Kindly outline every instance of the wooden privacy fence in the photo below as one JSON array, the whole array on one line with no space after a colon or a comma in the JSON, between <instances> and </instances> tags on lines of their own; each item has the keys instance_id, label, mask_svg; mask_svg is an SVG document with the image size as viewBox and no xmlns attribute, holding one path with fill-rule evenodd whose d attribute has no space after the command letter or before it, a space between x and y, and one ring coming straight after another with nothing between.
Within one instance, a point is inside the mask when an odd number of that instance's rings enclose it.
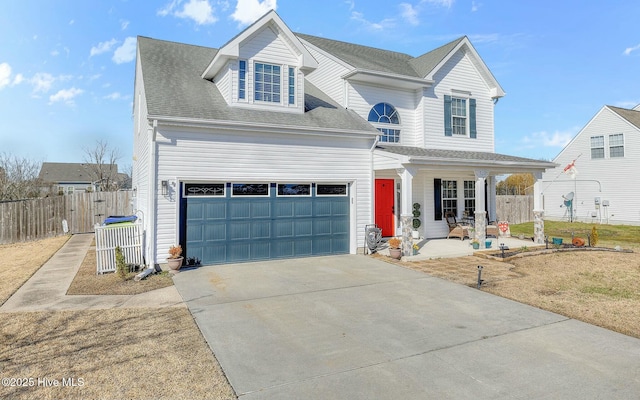
<instances>
[{"instance_id":1,"label":"wooden privacy fence","mask_svg":"<svg viewBox=\"0 0 640 400\"><path fill-rule=\"evenodd\" d=\"M533 195L496 195L496 211L498 220L503 221L507 221L511 224L515 224L527 222L534 220L533 209Z\"/></svg>"},{"instance_id":2,"label":"wooden privacy fence","mask_svg":"<svg viewBox=\"0 0 640 400\"><path fill-rule=\"evenodd\" d=\"M143 231L142 224L138 223L130 223L101 226L95 227L97 270L97 274L102 274L106 272L116 272L115 249L118 245L121 249L127 264L142 265L143 263L142 249L143 239Z\"/></svg>"},{"instance_id":3,"label":"wooden privacy fence","mask_svg":"<svg viewBox=\"0 0 640 400\"><path fill-rule=\"evenodd\" d=\"M132 213L131 198L131 191L75 193L62 196L54 196L43 198L0 202L0 244L20 242L40 239L65 234L62 220L66 220L69 233L80 233L93 232L95 224L101 224L106 217L112 215L127 215Z\"/></svg>"}]
</instances>

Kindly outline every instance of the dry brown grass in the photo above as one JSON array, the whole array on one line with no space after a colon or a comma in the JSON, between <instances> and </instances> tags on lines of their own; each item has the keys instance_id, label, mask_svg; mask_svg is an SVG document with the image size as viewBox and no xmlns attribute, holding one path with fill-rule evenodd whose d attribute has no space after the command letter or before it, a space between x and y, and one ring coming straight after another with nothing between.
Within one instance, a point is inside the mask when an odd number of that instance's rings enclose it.
<instances>
[{"instance_id":1,"label":"dry brown grass","mask_svg":"<svg viewBox=\"0 0 640 400\"><path fill-rule=\"evenodd\" d=\"M0 272L0 306L21 286L48 260L64 245L70 236L61 236L32 242L27 242L4 245L0 245L0 259L10 262L4 262Z\"/></svg>"},{"instance_id":2,"label":"dry brown grass","mask_svg":"<svg viewBox=\"0 0 640 400\"><path fill-rule=\"evenodd\" d=\"M478 265L482 265L483 290L497 295L619 332L631 336L640 338L640 253L632 253L587 251L589 252L563 252L519 258L506 262L502 262L471 256L467 257L411 262L395 262L403 266L472 287L477 286Z\"/></svg>"},{"instance_id":3,"label":"dry brown grass","mask_svg":"<svg viewBox=\"0 0 640 400\"><path fill-rule=\"evenodd\" d=\"M233 391L187 309L183 308L159 309L125 309L80 311L20 313L6 314L0 330L0 369L3 377L34 378L35 387L0 387L0 398L76 399L83 398L122 399L236 399ZM38 378L57 379L62 386L62 379L74 378L79 387L38 387Z\"/></svg>"},{"instance_id":4,"label":"dry brown grass","mask_svg":"<svg viewBox=\"0 0 640 400\"><path fill-rule=\"evenodd\" d=\"M133 295L173 285L173 281L169 273L165 272L149 276L143 280L139 281L132 280L138 272L134 273L129 273L126 280L122 280L116 273L110 273L99 275L96 274L96 254L95 247L90 247L77 274L74 279L67 292L68 295Z\"/></svg>"},{"instance_id":5,"label":"dry brown grass","mask_svg":"<svg viewBox=\"0 0 640 400\"><path fill-rule=\"evenodd\" d=\"M201 399L236 399L233 390L187 309L173 307L162 309L129 309L10 313L0 314L0 378L34 378L34 387L0 387L0 398L57 399L95 398L106 399L171 399L178 398ZM65 237L33 242L0 246L0 256L20 261L0 270L0 297L2 303L23 284L47 260L69 239ZM38 378L56 380L62 386L64 379L74 378L76 384L83 383L78 387L50 387L38 386ZM95 278L95 260L87 256L84 261L91 270L91 277ZM103 286L104 279L98 286Z\"/></svg>"}]
</instances>

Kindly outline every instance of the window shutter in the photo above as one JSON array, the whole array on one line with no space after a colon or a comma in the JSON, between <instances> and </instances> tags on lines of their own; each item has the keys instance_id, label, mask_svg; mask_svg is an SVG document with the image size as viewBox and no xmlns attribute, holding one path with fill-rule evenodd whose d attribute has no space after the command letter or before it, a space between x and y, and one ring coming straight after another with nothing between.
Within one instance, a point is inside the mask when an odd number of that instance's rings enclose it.
<instances>
[{"instance_id":1,"label":"window shutter","mask_svg":"<svg viewBox=\"0 0 640 400\"><path fill-rule=\"evenodd\" d=\"M451 96L449 95L444 95L444 118L445 136L452 136L452 125L451 104Z\"/></svg>"},{"instance_id":2,"label":"window shutter","mask_svg":"<svg viewBox=\"0 0 640 400\"><path fill-rule=\"evenodd\" d=\"M442 207L441 194L442 186L441 179L434 179L434 208L435 212L434 216L434 220L442 220Z\"/></svg>"},{"instance_id":3,"label":"window shutter","mask_svg":"<svg viewBox=\"0 0 640 400\"><path fill-rule=\"evenodd\" d=\"M477 138L476 121L476 99L469 99L469 118L470 134L470 138Z\"/></svg>"}]
</instances>

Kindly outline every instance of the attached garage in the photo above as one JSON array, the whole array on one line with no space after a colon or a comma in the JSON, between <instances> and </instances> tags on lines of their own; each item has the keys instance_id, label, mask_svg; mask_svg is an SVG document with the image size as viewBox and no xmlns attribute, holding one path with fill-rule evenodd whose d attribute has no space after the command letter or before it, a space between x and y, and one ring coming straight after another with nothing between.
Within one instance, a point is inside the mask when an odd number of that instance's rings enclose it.
<instances>
[{"instance_id":1,"label":"attached garage","mask_svg":"<svg viewBox=\"0 0 640 400\"><path fill-rule=\"evenodd\" d=\"M183 183L181 189L181 240L186 256L200 258L204 265L299 257L349 253L350 229L349 185L345 183L278 183L274 182L248 183L225 182L221 183Z\"/></svg>"}]
</instances>

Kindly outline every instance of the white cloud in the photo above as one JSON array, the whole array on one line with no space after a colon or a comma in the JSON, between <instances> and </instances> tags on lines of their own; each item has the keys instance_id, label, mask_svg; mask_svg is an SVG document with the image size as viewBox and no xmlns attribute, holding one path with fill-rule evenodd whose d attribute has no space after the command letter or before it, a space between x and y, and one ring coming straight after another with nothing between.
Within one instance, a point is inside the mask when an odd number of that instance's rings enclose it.
<instances>
[{"instance_id":1,"label":"white cloud","mask_svg":"<svg viewBox=\"0 0 640 400\"><path fill-rule=\"evenodd\" d=\"M11 82L11 66L7 63L1 63L0 66L0 89L4 88L4 87L9 85Z\"/></svg>"},{"instance_id":2,"label":"white cloud","mask_svg":"<svg viewBox=\"0 0 640 400\"><path fill-rule=\"evenodd\" d=\"M365 19L363 14L354 10L351 15L350 19L358 22L363 25L366 29L376 31L380 31L389 28L393 27L395 25L393 19L385 19L379 22L375 22L369 21Z\"/></svg>"},{"instance_id":3,"label":"white cloud","mask_svg":"<svg viewBox=\"0 0 640 400\"><path fill-rule=\"evenodd\" d=\"M482 4L475 2L477 1L472 1L472 3L471 12L475 12L478 11L478 10L481 5Z\"/></svg>"},{"instance_id":4,"label":"white cloud","mask_svg":"<svg viewBox=\"0 0 640 400\"><path fill-rule=\"evenodd\" d=\"M117 43L117 39L111 39L111 40L99 43L98 45L91 48L90 53L90 57L96 55L104 53L110 51L115 44Z\"/></svg>"},{"instance_id":5,"label":"white cloud","mask_svg":"<svg viewBox=\"0 0 640 400\"><path fill-rule=\"evenodd\" d=\"M53 104L53 103L61 101L69 105L74 105L73 99L77 96L81 95L84 91L82 89L78 89L73 87L69 89L64 89L59 91L55 94L49 97L49 104Z\"/></svg>"},{"instance_id":6,"label":"white cloud","mask_svg":"<svg viewBox=\"0 0 640 400\"><path fill-rule=\"evenodd\" d=\"M277 0L238 0L235 12L230 16L241 25L248 25L254 22L268 12L268 11L277 9Z\"/></svg>"},{"instance_id":7,"label":"white cloud","mask_svg":"<svg viewBox=\"0 0 640 400\"><path fill-rule=\"evenodd\" d=\"M54 57L59 55L60 54L58 50L54 50L50 52L50 55Z\"/></svg>"},{"instance_id":8,"label":"white cloud","mask_svg":"<svg viewBox=\"0 0 640 400\"><path fill-rule=\"evenodd\" d=\"M12 85L17 85L23 82L24 80L24 76L22 74L18 73L15 77L13 81Z\"/></svg>"},{"instance_id":9,"label":"white cloud","mask_svg":"<svg viewBox=\"0 0 640 400\"><path fill-rule=\"evenodd\" d=\"M173 0L162 8L157 11L157 15L162 16L172 15L179 18L190 19L199 25L210 24L214 23L218 20L214 13L214 9L208 0L189 0L180 10L179 7L183 0Z\"/></svg>"},{"instance_id":10,"label":"white cloud","mask_svg":"<svg viewBox=\"0 0 640 400\"><path fill-rule=\"evenodd\" d=\"M56 79L55 77L48 73L36 73L29 81L33 87L33 93L37 93L41 92L44 93L48 92L51 88Z\"/></svg>"},{"instance_id":11,"label":"white cloud","mask_svg":"<svg viewBox=\"0 0 640 400\"><path fill-rule=\"evenodd\" d=\"M639 50L640 50L640 44L637 45L632 47L630 47L625 49L623 53L623 54L628 56L629 55L633 52Z\"/></svg>"},{"instance_id":12,"label":"white cloud","mask_svg":"<svg viewBox=\"0 0 640 400\"><path fill-rule=\"evenodd\" d=\"M426 3L430 4L447 8L451 8L451 7L455 1L456 0L421 0L421 3Z\"/></svg>"},{"instance_id":13,"label":"white cloud","mask_svg":"<svg viewBox=\"0 0 640 400\"><path fill-rule=\"evenodd\" d=\"M128 27L130 23L130 21L124 20L119 21L121 22L121 28L122 30L126 30Z\"/></svg>"},{"instance_id":14,"label":"white cloud","mask_svg":"<svg viewBox=\"0 0 640 400\"><path fill-rule=\"evenodd\" d=\"M550 133L546 131L536 132L522 138L521 143L528 149L542 146L547 147L564 148L577 133L580 129L578 126L564 131L557 131Z\"/></svg>"},{"instance_id":15,"label":"white cloud","mask_svg":"<svg viewBox=\"0 0 640 400\"><path fill-rule=\"evenodd\" d=\"M124 99L124 95L123 97L119 92L115 92L108 95L103 97L103 98L111 100L115 100Z\"/></svg>"},{"instance_id":16,"label":"white cloud","mask_svg":"<svg viewBox=\"0 0 640 400\"><path fill-rule=\"evenodd\" d=\"M118 64L126 63L134 60L136 56L136 37L127 37L122 45L115 50L112 60Z\"/></svg>"},{"instance_id":17,"label":"white cloud","mask_svg":"<svg viewBox=\"0 0 640 400\"><path fill-rule=\"evenodd\" d=\"M419 24L418 14L418 10L408 3L400 3L401 15L409 24L414 25L414 26Z\"/></svg>"}]
</instances>

